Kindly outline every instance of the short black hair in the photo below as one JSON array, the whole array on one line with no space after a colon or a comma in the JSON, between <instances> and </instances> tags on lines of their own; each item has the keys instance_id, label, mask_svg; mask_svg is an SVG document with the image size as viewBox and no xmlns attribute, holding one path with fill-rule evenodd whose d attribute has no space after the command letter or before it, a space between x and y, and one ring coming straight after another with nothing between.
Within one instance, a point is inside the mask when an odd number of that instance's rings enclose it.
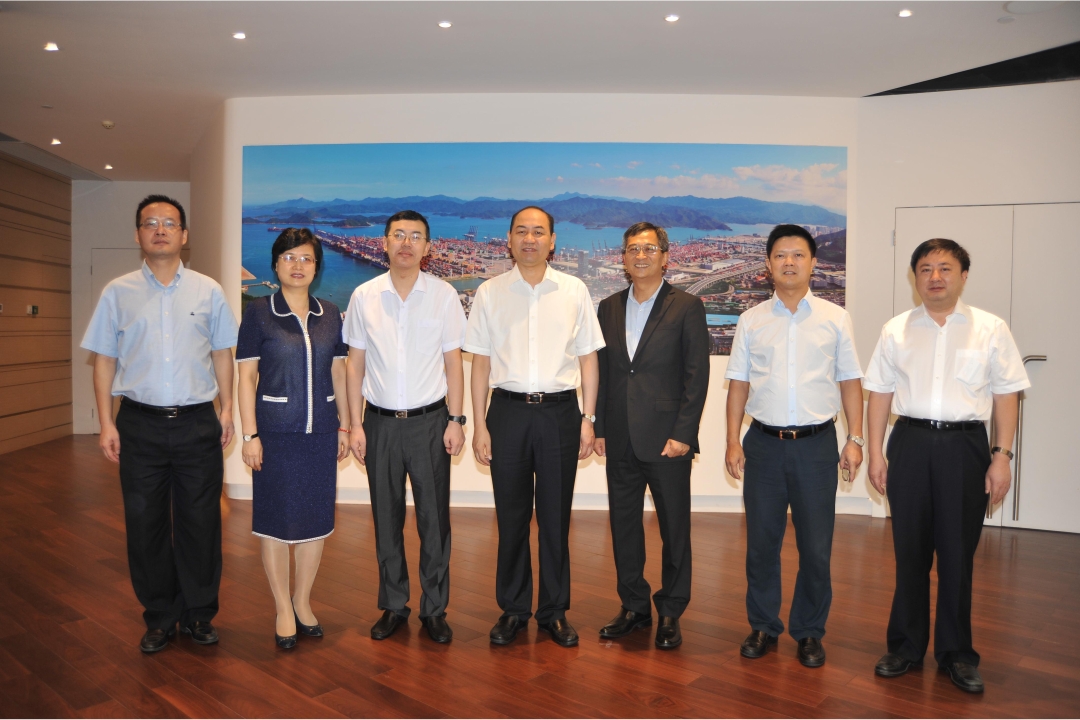
<instances>
[{"instance_id":1,"label":"short black hair","mask_svg":"<svg viewBox=\"0 0 1080 720\"><path fill-rule=\"evenodd\" d=\"M287 251L306 244L312 245L315 258L315 275L319 275L323 262L323 252L320 240L307 228L300 228L290 227L283 230L276 239L272 247L272 254L271 269L276 272L276 266L279 256Z\"/></svg>"},{"instance_id":2,"label":"short black hair","mask_svg":"<svg viewBox=\"0 0 1080 720\"><path fill-rule=\"evenodd\" d=\"M816 242L808 230L801 226L793 224L779 224L769 234L766 245L766 257L771 257L771 252L775 244L780 238L787 237L799 237L805 240L808 244L810 251L811 257L816 257Z\"/></svg>"},{"instance_id":3,"label":"short black hair","mask_svg":"<svg viewBox=\"0 0 1080 720\"><path fill-rule=\"evenodd\" d=\"M553 215L542 208L534 205L530 205L520 209L513 214L510 225L510 232L513 232L516 219L519 214L527 210L533 209L541 211L547 217L549 224L549 233L554 233L554 227L555 221Z\"/></svg>"},{"instance_id":4,"label":"short black hair","mask_svg":"<svg viewBox=\"0 0 1080 720\"><path fill-rule=\"evenodd\" d=\"M960 245L951 239L935 238L922 242L913 252L910 263L911 269L915 274L918 261L930 254L938 251L950 253L960 263L962 272L967 272L970 267L970 254Z\"/></svg>"},{"instance_id":5,"label":"short black hair","mask_svg":"<svg viewBox=\"0 0 1080 720\"><path fill-rule=\"evenodd\" d=\"M623 247L625 248L631 238L648 231L653 231L656 235L661 252L668 252L669 246L669 242L667 234L664 228L655 225L649 222L639 222L630 226L623 234Z\"/></svg>"},{"instance_id":6,"label":"short black hair","mask_svg":"<svg viewBox=\"0 0 1080 720\"><path fill-rule=\"evenodd\" d=\"M184 208L177 200L161 194L151 194L146 197L139 203L136 213L136 228L139 228L141 221L141 213L149 204L163 203L171 205L178 210L180 218L180 228L186 230L186 214Z\"/></svg>"},{"instance_id":7,"label":"short black hair","mask_svg":"<svg viewBox=\"0 0 1080 720\"><path fill-rule=\"evenodd\" d=\"M412 210L402 210L389 217L386 222L384 230L384 236L389 236L390 229L392 224L397 221L410 221L421 222L425 227L426 238L430 241L430 227L427 219L421 214Z\"/></svg>"}]
</instances>

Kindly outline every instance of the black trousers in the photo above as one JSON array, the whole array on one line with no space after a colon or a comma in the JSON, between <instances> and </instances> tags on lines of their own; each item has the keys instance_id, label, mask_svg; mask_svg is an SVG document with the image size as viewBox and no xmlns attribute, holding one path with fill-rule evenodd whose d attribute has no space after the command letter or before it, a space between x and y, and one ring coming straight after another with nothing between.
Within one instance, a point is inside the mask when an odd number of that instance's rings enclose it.
<instances>
[{"instance_id":1,"label":"black trousers","mask_svg":"<svg viewBox=\"0 0 1080 720\"><path fill-rule=\"evenodd\" d=\"M405 554L403 533L406 514L405 482L407 474L412 490L417 529L420 540L419 578L422 591L420 617L444 616L449 599L449 567L451 548L450 514L449 509L451 458L442 442L448 421L448 409L444 409L403 420L366 411L363 424L367 442L366 464L376 536L376 550L379 566L378 608L409 616L410 583Z\"/></svg>"},{"instance_id":2,"label":"black trousers","mask_svg":"<svg viewBox=\"0 0 1080 720\"><path fill-rule=\"evenodd\" d=\"M973 560L981 535L988 497L985 491L985 476L991 460L985 429L941 431L896 423L887 446L888 469L887 494L890 503L896 568L896 585L887 633L888 651L914 661L921 661L928 649L930 618L930 573L936 550L938 583L934 656L939 664L962 662L978 665L980 656L972 647L971 614Z\"/></svg>"},{"instance_id":3,"label":"black trousers","mask_svg":"<svg viewBox=\"0 0 1080 720\"><path fill-rule=\"evenodd\" d=\"M835 429L831 428L810 437L788 440L769 436L752 425L744 436L743 445L746 459L744 489L747 536L746 570L748 583L746 604L751 629L778 636L785 630L779 615L781 604L781 550L786 529L789 504L799 555L799 565L789 617L789 632L795 640L823 637L832 599L831 574L831 550L834 528L839 455Z\"/></svg>"},{"instance_id":4,"label":"black trousers","mask_svg":"<svg viewBox=\"0 0 1080 720\"><path fill-rule=\"evenodd\" d=\"M570 603L570 572L568 538L582 422L579 406L575 400L553 403L531 404L492 394L487 420L492 444L491 471L499 534L496 582L496 599L505 616L516 615L527 619L531 614L533 585L530 540L531 519L535 500L539 550L539 589L536 616L538 622L545 623L564 617Z\"/></svg>"},{"instance_id":5,"label":"black trousers","mask_svg":"<svg viewBox=\"0 0 1080 720\"><path fill-rule=\"evenodd\" d=\"M620 459L608 458L607 473L610 523L614 558L618 577L618 592L624 608L640 614L650 614L650 586L643 574L646 558L645 535L642 516L646 486L650 489L655 506L662 542L662 585L652 599L660 616L680 618L690 599L692 562L690 534L690 494L691 458L670 462L646 462L639 460L628 442L625 456Z\"/></svg>"},{"instance_id":6,"label":"black trousers","mask_svg":"<svg viewBox=\"0 0 1080 720\"><path fill-rule=\"evenodd\" d=\"M173 625L212 620L218 610L218 595L222 566L221 496L223 480L222 427L212 406L173 418L150 415L122 403L116 421L120 439L120 475L125 513L129 567L135 594L145 609L143 615L148 629L171 629Z\"/></svg>"}]
</instances>

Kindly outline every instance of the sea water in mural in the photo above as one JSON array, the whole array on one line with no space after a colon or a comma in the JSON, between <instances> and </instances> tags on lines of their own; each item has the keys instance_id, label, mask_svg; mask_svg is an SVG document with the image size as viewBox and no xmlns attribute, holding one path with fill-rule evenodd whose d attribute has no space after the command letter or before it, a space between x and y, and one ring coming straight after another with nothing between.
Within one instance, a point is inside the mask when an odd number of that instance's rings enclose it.
<instances>
[{"instance_id":1,"label":"sea water in mural","mask_svg":"<svg viewBox=\"0 0 1080 720\"><path fill-rule=\"evenodd\" d=\"M584 280L595 303L627 286L621 255L622 232L634 222L647 221L666 228L671 242L667 281L701 298L705 304L714 354L729 354L737 316L772 294L764 263L766 238L773 225L790 222L806 227L816 239L818 263L810 284L815 294L843 306L845 299L846 195L847 151L842 147L706 144L570 143L449 143L256 146L244 147L242 285L245 300L275 292L276 278L269 265L271 246L283 227L308 227L323 241L324 266L313 292L345 308L353 288L387 270L381 239L386 218L401 209L423 212L431 224L432 249L424 269L452 283L468 313L476 289L482 282L512 268L505 240L512 214L525 205L540 205L555 216L556 248L551 264Z\"/></svg>"}]
</instances>

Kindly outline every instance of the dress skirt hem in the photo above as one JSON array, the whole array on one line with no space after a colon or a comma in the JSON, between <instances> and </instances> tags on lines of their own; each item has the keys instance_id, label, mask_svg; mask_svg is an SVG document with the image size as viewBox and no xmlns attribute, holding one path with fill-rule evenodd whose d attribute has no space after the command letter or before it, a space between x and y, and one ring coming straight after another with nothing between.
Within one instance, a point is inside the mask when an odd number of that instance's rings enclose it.
<instances>
[{"instance_id":1,"label":"dress skirt hem","mask_svg":"<svg viewBox=\"0 0 1080 720\"><path fill-rule=\"evenodd\" d=\"M330 532L318 537L296 540L285 540L272 536L253 531L252 534L261 538L269 539L286 544L298 544L320 540L324 539L334 533L332 529Z\"/></svg>"}]
</instances>

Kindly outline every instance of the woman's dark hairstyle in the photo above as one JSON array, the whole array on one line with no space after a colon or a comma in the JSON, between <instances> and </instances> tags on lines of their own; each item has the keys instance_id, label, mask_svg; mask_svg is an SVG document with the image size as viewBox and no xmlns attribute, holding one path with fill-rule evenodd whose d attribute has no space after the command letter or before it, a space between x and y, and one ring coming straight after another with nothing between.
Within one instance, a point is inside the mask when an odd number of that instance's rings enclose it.
<instances>
[{"instance_id":1,"label":"woman's dark hairstyle","mask_svg":"<svg viewBox=\"0 0 1080 720\"><path fill-rule=\"evenodd\" d=\"M182 205L176 200L167 196L159 194L151 194L143 199L138 205L136 213L136 228L139 228L141 221L141 213L148 205L158 203L163 203L171 205L178 211L180 218L180 225L181 229L186 230L186 214Z\"/></svg>"},{"instance_id":2,"label":"woman's dark hairstyle","mask_svg":"<svg viewBox=\"0 0 1080 720\"><path fill-rule=\"evenodd\" d=\"M776 226L770 233L767 240L766 249L766 257L771 257L771 251L778 239L785 237L799 237L805 240L808 244L810 251L811 257L816 257L816 243L810 232L801 226L792 224L782 224Z\"/></svg>"},{"instance_id":3,"label":"woman's dark hairstyle","mask_svg":"<svg viewBox=\"0 0 1080 720\"><path fill-rule=\"evenodd\" d=\"M949 253L960 263L962 272L967 272L970 267L970 257L968 252L960 245L953 240L941 238L935 238L923 242L915 249L911 257L911 269L915 274L918 261L934 252L940 251Z\"/></svg>"},{"instance_id":4,"label":"woman's dark hairstyle","mask_svg":"<svg viewBox=\"0 0 1080 720\"><path fill-rule=\"evenodd\" d=\"M290 227L282 231L275 241L272 247L272 257L271 268L276 271L276 266L279 256L292 249L307 244L312 245L315 258L315 275L317 276L321 270L323 258L323 252L320 241L308 228L296 228Z\"/></svg>"},{"instance_id":5,"label":"woman's dark hairstyle","mask_svg":"<svg viewBox=\"0 0 1080 720\"><path fill-rule=\"evenodd\" d=\"M391 216L386 222L384 230L384 236L389 236L391 225L397 221L413 221L423 223L425 230L425 235L430 241L430 227L426 218L421 214L412 210L402 210Z\"/></svg>"},{"instance_id":6,"label":"woman's dark hairstyle","mask_svg":"<svg viewBox=\"0 0 1080 720\"><path fill-rule=\"evenodd\" d=\"M547 218L549 223L549 227L548 229L549 233L554 233L554 227L555 221L553 215L542 208L534 205L522 208L515 212L511 219L510 227L510 231L512 234L514 228L517 216L522 212L532 209L538 210L544 213Z\"/></svg>"},{"instance_id":7,"label":"woman's dark hairstyle","mask_svg":"<svg viewBox=\"0 0 1080 720\"><path fill-rule=\"evenodd\" d=\"M647 231L653 231L656 235L661 252L668 252L669 246L669 241L666 231L660 227L648 222L638 222L629 227L623 234L623 248L625 249L630 239Z\"/></svg>"}]
</instances>

